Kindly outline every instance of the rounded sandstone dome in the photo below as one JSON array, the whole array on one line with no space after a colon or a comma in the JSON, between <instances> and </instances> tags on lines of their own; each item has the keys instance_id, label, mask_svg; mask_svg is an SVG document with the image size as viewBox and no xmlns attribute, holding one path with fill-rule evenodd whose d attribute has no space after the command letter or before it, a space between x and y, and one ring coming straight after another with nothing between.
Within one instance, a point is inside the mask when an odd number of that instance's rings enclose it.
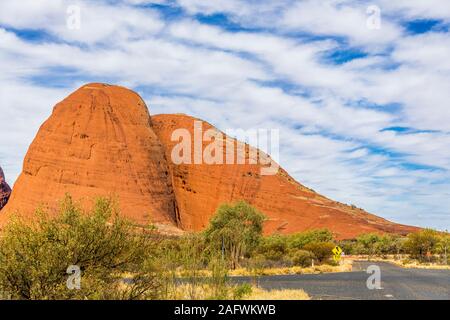
<instances>
[{"instance_id":1,"label":"rounded sandstone dome","mask_svg":"<svg viewBox=\"0 0 450 320\"><path fill-rule=\"evenodd\" d=\"M141 224L152 222L175 224L175 201L168 171L168 167L160 141L153 131L147 106L137 93L122 87L96 83L92 83L81 87L55 106L52 114L41 127L29 149L25 158L22 172L16 183L9 202L0 215L0 223L4 222L14 212L31 217L38 206L46 207L50 213L57 211L61 199L68 193L88 207L97 196L109 196L117 198L122 214Z\"/></svg>"}]
</instances>

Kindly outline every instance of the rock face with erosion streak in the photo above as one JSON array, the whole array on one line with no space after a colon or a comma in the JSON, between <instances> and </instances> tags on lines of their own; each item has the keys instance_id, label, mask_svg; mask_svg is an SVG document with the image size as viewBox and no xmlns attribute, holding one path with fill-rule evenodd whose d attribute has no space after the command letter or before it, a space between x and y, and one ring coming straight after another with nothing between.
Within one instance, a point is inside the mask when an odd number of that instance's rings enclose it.
<instances>
[{"instance_id":1,"label":"rock face with erosion streak","mask_svg":"<svg viewBox=\"0 0 450 320\"><path fill-rule=\"evenodd\" d=\"M305 187L289 176L281 167L276 175L261 175L261 164L248 164L248 158L245 164L182 164L176 165L169 160L171 174L178 207L179 220L182 227L188 230L201 230L207 226L209 220L219 205L226 202L233 202L239 200L245 200L263 212L268 218L265 227L265 233L270 234L275 232L282 233L290 233L317 228L327 228L336 234L337 238L351 238L362 233L373 232L383 232L404 234L417 230L417 228L396 224L368 213L360 209L348 206L331 200ZM181 140L172 141L172 132L176 129L185 128L193 136L195 118L189 116L177 114L178 115L157 115L152 117L153 126L165 149L167 159L171 159L172 150ZM216 131L209 123L202 122L202 133L212 128ZM223 139L224 159L231 149L226 148L227 138ZM233 142L235 149L231 151L237 160L237 145ZM192 138L191 151L194 159L194 143ZM203 151L210 142L203 142ZM250 157L250 154L247 149L246 157Z\"/></svg>"},{"instance_id":2,"label":"rock face with erosion streak","mask_svg":"<svg viewBox=\"0 0 450 320\"><path fill-rule=\"evenodd\" d=\"M6 182L5 176L3 171L1 167L0 168L0 210L5 206L8 201L9 198L11 193L11 190L9 186Z\"/></svg>"},{"instance_id":3,"label":"rock face with erosion streak","mask_svg":"<svg viewBox=\"0 0 450 320\"><path fill-rule=\"evenodd\" d=\"M95 197L102 196L110 196L118 198L122 214L140 224L151 222L175 226L175 199L167 162L160 141L153 130L148 110L143 100L135 93L122 87L99 84L89 84L80 88L54 107L52 115L41 127L30 147L25 158L22 172L15 185L9 202L0 215L0 226L13 214L17 213L31 219L37 206L47 207L50 214L56 212L64 195L69 193L84 206L91 206Z\"/></svg>"},{"instance_id":4,"label":"rock face with erosion streak","mask_svg":"<svg viewBox=\"0 0 450 320\"><path fill-rule=\"evenodd\" d=\"M163 232L175 233L180 231L177 227L187 230L203 230L221 203L245 200L263 212L268 218L264 228L266 234L277 233L291 233L316 228L328 228L340 239L354 237L362 233L373 232L383 232L404 234L417 230L417 228L396 224L363 211L331 200L301 185L280 168L274 175L263 175L261 168L267 169L267 165L249 163L249 159L254 160L259 151L246 145L244 149L244 163L228 164L176 164L172 159L172 152L179 142L171 138L177 128L194 138L195 120L204 133L210 128L214 134L209 139L222 146L223 160L230 156L237 159L237 143L207 123L185 115L159 115L151 117L143 100L135 93L122 87L99 84L89 84L80 88L54 107L52 115L42 126L30 147L24 161L23 170L15 185L7 205L0 211L0 228L16 213L31 221L38 206L45 207L50 214L56 213L62 199L67 192L87 208L97 196L110 196L117 197L122 214L140 225L155 222ZM190 156L194 159L210 146L211 142L200 142L200 152L193 141L188 142ZM2 190L9 190L3 179L1 175Z\"/></svg>"}]
</instances>

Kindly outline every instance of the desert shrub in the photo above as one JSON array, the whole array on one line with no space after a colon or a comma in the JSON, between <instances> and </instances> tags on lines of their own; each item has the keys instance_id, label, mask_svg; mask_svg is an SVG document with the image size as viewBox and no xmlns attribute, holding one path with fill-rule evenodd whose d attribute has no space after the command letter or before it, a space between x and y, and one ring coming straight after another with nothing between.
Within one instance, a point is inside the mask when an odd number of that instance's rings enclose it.
<instances>
[{"instance_id":1,"label":"desert shrub","mask_svg":"<svg viewBox=\"0 0 450 320\"><path fill-rule=\"evenodd\" d=\"M379 237L377 242L374 245L374 250L375 254L384 256L390 253L394 253L394 237L390 235L386 234Z\"/></svg>"},{"instance_id":2,"label":"desert shrub","mask_svg":"<svg viewBox=\"0 0 450 320\"><path fill-rule=\"evenodd\" d=\"M442 260L444 263L445 264L449 264L450 258L449 252L450 248L450 236L447 232L447 234L443 234L440 238L437 244L437 251L441 256Z\"/></svg>"},{"instance_id":3,"label":"desert shrub","mask_svg":"<svg viewBox=\"0 0 450 320\"><path fill-rule=\"evenodd\" d=\"M242 256L251 253L258 245L262 236L262 232L263 222L265 218L261 213L244 201L240 201L233 205L224 204L219 207L215 216L211 218L209 226L204 233L206 242L212 252L222 252L224 256L230 263L232 269L236 268Z\"/></svg>"},{"instance_id":4,"label":"desert shrub","mask_svg":"<svg viewBox=\"0 0 450 320\"><path fill-rule=\"evenodd\" d=\"M356 252L359 254L365 254L369 256L369 257L374 255L377 253L378 247L378 242L379 244L381 238L379 234L373 233L366 233L368 234L363 234L358 237L357 236L356 248Z\"/></svg>"},{"instance_id":5,"label":"desert shrub","mask_svg":"<svg viewBox=\"0 0 450 320\"><path fill-rule=\"evenodd\" d=\"M312 252L304 250L296 250L291 254L291 258L294 265L297 266L304 267L308 267L312 265L312 261L316 258Z\"/></svg>"},{"instance_id":6,"label":"desert shrub","mask_svg":"<svg viewBox=\"0 0 450 320\"><path fill-rule=\"evenodd\" d=\"M408 238L400 236L395 236L394 234L391 248L391 252L389 253L399 256L399 255L404 253L404 245Z\"/></svg>"},{"instance_id":7,"label":"desert shrub","mask_svg":"<svg viewBox=\"0 0 450 320\"><path fill-rule=\"evenodd\" d=\"M256 285L258 282L258 277L262 275L264 270L265 269L269 267L267 263L268 261L271 262L271 260L267 260L263 255L255 255L246 261L245 267L246 271L247 269L253 278L252 280Z\"/></svg>"},{"instance_id":8,"label":"desert shrub","mask_svg":"<svg viewBox=\"0 0 450 320\"><path fill-rule=\"evenodd\" d=\"M166 239L159 244L156 256L158 263L158 269L161 270L160 275L162 286L162 298L167 299L177 299L177 292L180 286L180 279L183 284L184 297L187 299L197 299L202 293L204 284L202 277L204 276L203 272L207 267L204 257L204 242L201 234L189 233L180 237Z\"/></svg>"},{"instance_id":9,"label":"desert shrub","mask_svg":"<svg viewBox=\"0 0 450 320\"><path fill-rule=\"evenodd\" d=\"M339 266L340 264L340 262L338 261L333 260L335 259L330 259L328 260L327 261L327 265L334 267L335 266Z\"/></svg>"},{"instance_id":10,"label":"desert shrub","mask_svg":"<svg viewBox=\"0 0 450 320\"><path fill-rule=\"evenodd\" d=\"M325 229L317 229L296 233L292 235L274 235L265 237L261 240L256 252L259 258L260 264L265 268L298 266L310 266L313 258L319 263L327 262L327 260L332 254L331 250L334 246L325 254L321 249L328 250L331 246L324 243L331 243L333 236L329 230ZM317 258L314 253L309 250L308 247L309 246L319 253Z\"/></svg>"},{"instance_id":11,"label":"desert shrub","mask_svg":"<svg viewBox=\"0 0 450 320\"><path fill-rule=\"evenodd\" d=\"M233 297L235 300L239 300L243 299L243 298L251 295L253 291L252 286L252 285L248 283L245 283L238 285L234 288L233 293Z\"/></svg>"},{"instance_id":12,"label":"desert shrub","mask_svg":"<svg viewBox=\"0 0 450 320\"><path fill-rule=\"evenodd\" d=\"M403 266L410 264L411 264L416 260L414 260L410 258L403 258L401 261L402 265L405 265Z\"/></svg>"},{"instance_id":13,"label":"desert shrub","mask_svg":"<svg viewBox=\"0 0 450 320\"><path fill-rule=\"evenodd\" d=\"M333 254L332 251L335 246L335 244L331 242L311 242L304 246L304 250L309 251L316 257L319 263L321 263L325 262L331 258Z\"/></svg>"},{"instance_id":14,"label":"desert shrub","mask_svg":"<svg viewBox=\"0 0 450 320\"><path fill-rule=\"evenodd\" d=\"M215 256L209 263L209 268L211 272L211 276L207 279L209 284L212 289L212 293L209 299L220 300L224 299L228 299L232 296L235 296L234 288L230 285L228 274L228 263L219 256Z\"/></svg>"},{"instance_id":15,"label":"desert shrub","mask_svg":"<svg viewBox=\"0 0 450 320\"><path fill-rule=\"evenodd\" d=\"M401 236L388 234L380 235L373 233L369 233L365 234L362 234L355 239L346 240L342 240L337 243L342 249L345 254L362 254L370 256L377 255L385 256L389 254L393 254L398 255L404 252L403 245L406 239L407 238Z\"/></svg>"},{"instance_id":16,"label":"desert shrub","mask_svg":"<svg viewBox=\"0 0 450 320\"><path fill-rule=\"evenodd\" d=\"M262 255L268 260L278 261L283 259L287 255L288 249L287 237L280 235L274 235L272 236L264 237L260 243L257 249L257 253Z\"/></svg>"},{"instance_id":17,"label":"desert shrub","mask_svg":"<svg viewBox=\"0 0 450 320\"><path fill-rule=\"evenodd\" d=\"M62 202L60 211L56 218L50 218L42 211L36 213L38 217L36 223L28 223L17 218L8 225L0 240L0 292L13 299L131 299L156 298L159 293L160 285L149 253L152 252L151 241L147 241L147 234L142 230L137 230L127 221L120 217L113 201L101 198L97 200L93 209L89 212L84 212L73 201L69 195ZM78 266L81 272L80 288L70 290L67 285L69 275L67 271L69 266Z\"/></svg>"},{"instance_id":18,"label":"desert shrub","mask_svg":"<svg viewBox=\"0 0 450 320\"><path fill-rule=\"evenodd\" d=\"M313 230L297 233L289 236L288 243L289 248L294 249L304 249L305 246L310 243L325 242L333 242L333 234L329 230L325 229L316 229L318 230Z\"/></svg>"},{"instance_id":19,"label":"desert shrub","mask_svg":"<svg viewBox=\"0 0 450 320\"><path fill-rule=\"evenodd\" d=\"M425 260L428 253L432 254L435 253L439 239L438 233L436 231L429 229L425 229L418 232L409 234L407 240L404 244L405 250L412 256L410 257L416 258L420 260Z\"/></svg>"},{"instance_id":20,"label":"desert shrub","mask_svg":"<svg viewBox=\"0 0 450 320\"><path fill-rule=\"evenodd\" d=\"M229 268L229 264L227 260L222 257L221 252L209 250L202 233L189 233L182 236L166 239L159 244L156 256L160 270L161 270L160 276L162 285L161 296L164 299L188 299L192 300L205 299L212 299L216 300L225 299L232 299L234 295L234 286L230 283L228 274Z\"/></svg>"},{"instance_id":21,"label":"desert shrub","mask_svg":"<svg viewBox=\"0 0 450 320\"><path fill-rule=\"evenodd\" d=\"M292 260L290 256L290 253L287 253L286 255L281 258L277 260L268 259L263 255L259 254L255 254L253 255L249 258L241 262L241 267L246 267L244 268L250 269L255 267L264 268L272 268L289 267L293 266Z\"/></svg>"},{"instance_id":22,"label":"desert shrub","mask_svg":"<svg viewBox=\"0 0 450 320\"><path fill-rule=\"evenodd\" d=\"M356 239L352 239L350 240L342 240L338 242L338 246L341 247L341 248L346 255L358 254L357 253L357 246Z\"/></svg>"}]
</instances>

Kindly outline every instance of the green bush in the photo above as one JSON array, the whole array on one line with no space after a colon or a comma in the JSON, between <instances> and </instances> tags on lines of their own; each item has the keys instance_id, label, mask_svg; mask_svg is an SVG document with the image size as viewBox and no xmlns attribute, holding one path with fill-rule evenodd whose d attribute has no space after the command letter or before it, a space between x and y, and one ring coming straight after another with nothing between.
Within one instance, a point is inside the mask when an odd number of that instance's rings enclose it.
<instances>
[{"instance_id":1,"label":"green bush","mask_svg":"<svg viewBox=\"0 0 450 320\"><path fill-rule=\"evenodd\" d=\"M272 236L264 237L260 243L257 249L257 253L262 255L268 260L279 261L286 257L288 250L287 236L277 235Z\"/></svg>"},{"instance_id":2,"label":"green bush","mask_svg":"<svg viewBox=\"0 0 450 320\"><path fill-rule=\"evenodd\" d=\"M304 246L304 250L309 251L316 257L319 263L322 263L330 259L333 255L332 251L335 246L335 244L331 242L311 242Z\"/></svg>"},{"instance_id":3,"label":"green bush","mask_svg":"<svg viewBox=\"0 0 450 320\"><path fill-rule=\"evenodd\" d=\"M207 280L209 280L209 284L212 289L212 294L208 299L221 300L229 299L230 293L233 297L237 293L233 291L229 282L228 271L229 273L228 265L225 261L218 256L217 256L211 260L209 264L209 268L211 272L211 277Z\"/></svg>"},{"instance_id":4,"label":"green bush","mask_svg":"<svg viewBox=\"0 0 450 320\"><path fill-rule=\"evenodd\" d=\"M358 254L356 246L356 239L352 239L350 240L342 240L338 242L338 245L343 251L346 255Z\"/></svg>"},{"instance_id":5,"label":"green bush","mask_svg":"<svg viewBox=\"0 0 450 320\"><path fill-rule=\"evenodd\" d=\"M347 255L352 254L360 254L372 256L377 255L385 256L389 254L393 254L398 255L404 252L404 243L407 238L396 235L387 234L381 235L373 233L369 233L365 234L361 234L357 239L345 240L341 240L338 244Z\"/></svg>"},{"instance_id":6,"label":"green bush","mask_svg":"<svg viewBox=\"0 0 450 320\"><path fill-rule=\"evenodd\" d=\"M252 288L251 284L247 283L243 283L245 284L241 284L235 287L233 294L233 298L236 300L240 300L247 296L250 296L252 293Z\"/></svg>"},{"instance_id":7,"label":"green bush","mask_svg":"<svg viewBox=\"0 0 450 320\"><path fill-rule=\"evenodd\" d=\"M275 235L264 237L260 242L251 260L254 261L258 256L258 264L262 267L266 268L277 267L289 267L293 265L302 266L306 267L311 265L313 258L319 263L325 263L332 254L331 249L335 247L332 243L333 235L328 229L318 229L316 230L310 230L289 235ZM311 250L316 250L318 256L317 258ZM327 250L326 254L323 250Z\"/></svg>"},{"instance_id":8,"label":"green bush","mask_svg":"<svg viewBox=\"0 0 450 320\"><path fill-rule=\"evenodd\" d=\"M377 249L377 244L379 243L381 238L379 234L373 233L366 233L368 234L363 234L358 237L357 236L356 248L356 252L359 254L365 254L369 256L369 257L374 255L377 253L378 247Z\"/></svg>"},{"instance_id":9,"label":"green bush","mask_svg":"<svg viewBox=\"0 0 450 320\"><path fill-rule=\"evenodd\" d=\"M305 246L310 243L325 242L333 242L333 234L329 230L325 229L318 229L316 230L311 230L294 234L290 236L289 235L288 244L291 249L304 249Z\"/></svg>"},{"instance_id":10,"label":"green bush","mask_svg":"<svg viewBox=\"0 0 450 320\"><path fill-rule=\"evenodd\" d=\"M317 258L315 256L312 252L304 250L296 250L291 254L291 258L294 265L297 266L304 267L308 267L312 265L312 260Z\"/></svg>"},{"instance_id":11,"label":"green bush","mask_svg":"<svg viewBox=\"0 0 450 320\"><path fill-rule=\"evenodd\" d=\"M32 224L17 219L8 225L0 240L0 293L12 299L149 299L158 297L160 285L155 273L152 257L148 255L152 251L146 238L146 234L140 230L136 230L129 222L119 217L116 207L112 201L107 199L98 199L92 211L87 213L74 204L69 195L62 203L59 215L55 218L48 218L45 212L37 212L38 220ZM81 269L81 288L70 290L67 285L68 276L68 267L74 265ZM124 283L125 273L129 283Z\"/></svg>"},{"instance_id":12,"label":"green bush","mask_svg":"<svg viewBox=\"0 0 450 320\"><path fill-rule=\"evenodd\" d=\"M378 242L374 244L374 250L375 254L385 256L388 254L398 254L400 253L403 246L403 242L399 236L386 234L379 237Z\"/></svg>"},{"instance_id":13,"label":"green bush","mask_svg":"<svg viewBox=\"0 0 450 320\"><path fill-rule=\"evenodd\" d=\"M441 236L437 245L437 251L441 256L444 263L445 264L449 264L450 260L450 256L449 252L450 248L450 235L447 233Z\"/></svg>"},{"instance_id":14,"label":"green bush","mask_svg":"<svg viewBox=\"0 0 450 320\"><path fill-rule=\"evenodd\" d=\"M425 229L418 232L409 234L407 240L404 245L405 250L413 257L424 261L428 253L432 254L436 252L437 246L439 242L439 236L437 232L431 229Z\"/></svg>"}]
</instances>

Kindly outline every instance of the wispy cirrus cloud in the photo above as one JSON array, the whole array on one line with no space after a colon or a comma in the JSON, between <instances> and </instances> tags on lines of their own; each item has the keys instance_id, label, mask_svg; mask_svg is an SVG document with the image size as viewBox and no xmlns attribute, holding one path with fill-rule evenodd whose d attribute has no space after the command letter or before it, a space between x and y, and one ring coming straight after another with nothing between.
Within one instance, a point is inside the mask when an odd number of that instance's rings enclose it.
<instances>
[{"instance_id":1,"label":"wispy cirrus cloud","mask_svg":"<svg viewBox=\"0 0 450 320\"><path fill-rule=\"evenodd\" d=\"M450 54L448 26L450 15L446 1L375 1L371 2L343 0L327 1L268 1L126 0L122 1L6 0L0 3L0 113L9 120L0 129L0 163L12 182L18 175L25 152L40 124L50 113L54 104L83 83L94 81L112 82L132 87L142 94L152 113L185 112L209 121L224 130L231 127L280 128L282 141L280 161L299 181L336 200L352 203L395 221L444 229L450 227L450 108L450 68L447 58ZM381 11L381 29L367 29L368 5L377 5ZM81 29L67 29L68 7L74 5L80 7Z\"/></svg>"}]
</instances>

